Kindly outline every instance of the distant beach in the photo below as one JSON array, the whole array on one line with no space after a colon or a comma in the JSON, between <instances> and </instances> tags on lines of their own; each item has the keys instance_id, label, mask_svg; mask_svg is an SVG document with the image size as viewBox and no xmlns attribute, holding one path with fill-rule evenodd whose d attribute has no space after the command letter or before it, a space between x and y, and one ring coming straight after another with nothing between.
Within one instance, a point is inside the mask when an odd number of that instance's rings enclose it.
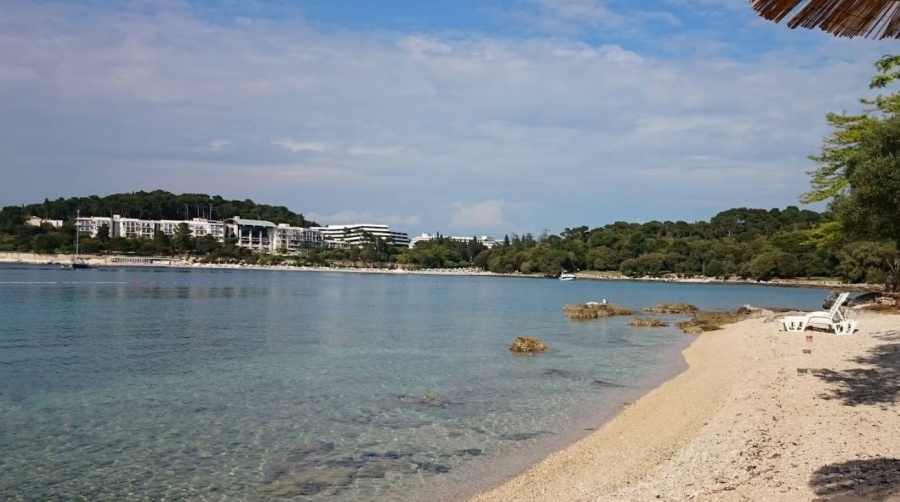
<instances>
[{"instance_id":1,"label":"distant beach","mask_svg":"<svg viewBox=\"0 0 900 502\"><path fill-rule=\"evenodd\" d=\"M579 442L556 453L497 488L474 497L471 502L531 501L738 500L780 501L821 500L838 495L866 497L870 500L900 500L900 427L897 384L900 359L900 316L859 311L860 330L850 337L818 332L790 333L780 331L780 323L749 319L717 332L702 334L684 353L690 369L630 405L599 430Z\"/></svg>"}]
</instances>

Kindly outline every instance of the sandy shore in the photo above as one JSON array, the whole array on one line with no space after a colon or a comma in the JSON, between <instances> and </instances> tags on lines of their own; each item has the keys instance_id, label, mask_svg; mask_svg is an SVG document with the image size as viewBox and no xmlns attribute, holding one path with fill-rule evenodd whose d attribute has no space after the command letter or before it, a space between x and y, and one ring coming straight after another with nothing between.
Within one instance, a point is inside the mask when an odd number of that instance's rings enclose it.
<instances>
[{"instance_id":1,"label":"sandy shore","mask_svg":"<svg viewBox=\"0 0 900 502\"><path fill-rule=\"evenodd\" d=\"M633 403L602 428L495 489L473 497L473 502L514 501L626 501L659 500L792 501L827 500L836 495L854 495L877 501L900 499L900 315L857 313L861 329L850 337L816 332L788 333L780 331L780 323L751 319L701 336L684 353L690 369Z\"/></svg>"}]
</instances>

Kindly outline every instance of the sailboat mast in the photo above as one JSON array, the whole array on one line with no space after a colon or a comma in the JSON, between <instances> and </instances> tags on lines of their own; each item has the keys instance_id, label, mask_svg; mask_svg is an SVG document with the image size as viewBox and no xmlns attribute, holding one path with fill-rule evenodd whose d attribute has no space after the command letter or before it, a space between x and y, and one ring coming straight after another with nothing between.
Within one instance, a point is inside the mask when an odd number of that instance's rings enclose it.
<instances>
[{"instance_id":1,"label":"sailboat mast","mask_svg":"<svg viewBox=\"0 0 900 502\"><path fill-rule=\"evenodd\" d=\"M75 248L73 258L73 264L77 258L79 251L79 228L78 221L80 217L80 209L76 214L76 223L75 225L76 231Z\"/></svg>"}]
</instances>

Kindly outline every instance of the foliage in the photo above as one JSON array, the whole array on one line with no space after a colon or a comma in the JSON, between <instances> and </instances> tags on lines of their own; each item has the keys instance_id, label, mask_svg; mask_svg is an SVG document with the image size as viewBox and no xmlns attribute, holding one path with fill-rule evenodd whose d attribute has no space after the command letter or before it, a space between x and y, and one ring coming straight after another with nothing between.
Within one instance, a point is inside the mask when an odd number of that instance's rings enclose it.
<instances>
[{"instance_id":1,"label":"foliage","mask_svg":"<svg viewBox=\"0 0 900 502\"><path fill-rule=\"evenodd\" d=\"M885 55L874 64L879 74L872 78L870 84L870 88L881 88L885 87L890 83L900 78L900 70L895 70L895 68L900 67L900 55Z\"/></svg>"},{"instance_id":2,"label":"foliage","mask_svg":"<svg viewBox=\"0 0 900 502\"><path fill-rule=\"evenodd\" d=\"M810 173L813 190L802 197L805 202L828 200L836 218L836 222L815 232L810 239L820 248L829 247L843 240L892 242L895 248L900 244L900 197L900 121L900 94L896 93L861 101L869 107L859 116L829 114L826 118L834 131L826 138L820 155L810 157L820 165L818 169ZM891 289L896 289L900 280L900 259L895 250L894 255L884 256L884 263L874 269L864 266L851 266L853 252L843 252L840 267L845 275L870 280L882 274ZM875 64L878 74L871 81L870 88L883 88L900 77L900 55L886 55ZM852 246L849 250L859 250L859 246Z\"/></svg>"},{"instance_id":3,"label":"foliage","mask_svg":"<svg viewBox=\"0 0 900 502\"><path fill-rule=\"evenodd\" d=\"M847 167L847 179L851 188L846 196L837 200L835 204L836 213L846 232L851 236L862 239L887 240L900 244L900 170L900 114L881 121L873 126L858 144L857 150Z\"/></svg>"},{"instance_id":4,"label":"foliage","mask_svg":"<svg viewBox=\"0 0 900 502\"><path fill-rule=\"evenodd\" d=\"M218 195L212 196L204 194L174 194L160 190L150 192L139 191L130 193L114 194L103 197L94 195L86 197L59 198L53 201L45 199L43 203L26 205L22 207L14 206L5 207L0 213L0 227L7 226L11 223L20 224L24 216L37 216L45 219L58 220L73 220L79 210L83 216L110 216L117 214L129 218L183 220L198 217L210 219L222 219L238 216L249 219L258 219L304 227L319 225L284 207L258 204L248 199L243 201L227 200Z\"/></svg>"},{"instance_id":5,"label":"foliage","mask_svg":"<svg viewBox=\"0 0 900 502\"><path fill-rule=\"evenodd\" d=\"M158 239L112 238L106 228L95 239L82 234L80 244L82 254L163 255L189 256L196 260L227 263L391 267L418 269L474 267L497 273L523 273L556 277L562 271L620 272L637 277L667 275L729 277L736 275L763 280L780 277L837 277L853 281L869 281L891 276L898 267L884 260L893 246L849 240L843 234L841 239L825 240L816 232L835 224L832 212L821 214L792 206L784 209L733 208L719 213L707 221L653 221L641 224L616 222L595 228L584 226L567 228L558 235L507 234L496 247L488 249L474 238L461 242L438 235L435 240L419 243L411 250L371 236L360 247L346 248L308 247L298 256L255 254L229 240L221 243L209 236L195 238L188 235L187 228L179 227L173 236L157 235ZM18 207L0 212L0 251L52 253L72 253L75 231L72 221L67 221L62 228L25 226L23 222L29 214Z\"/></svg>"}]
</instances>

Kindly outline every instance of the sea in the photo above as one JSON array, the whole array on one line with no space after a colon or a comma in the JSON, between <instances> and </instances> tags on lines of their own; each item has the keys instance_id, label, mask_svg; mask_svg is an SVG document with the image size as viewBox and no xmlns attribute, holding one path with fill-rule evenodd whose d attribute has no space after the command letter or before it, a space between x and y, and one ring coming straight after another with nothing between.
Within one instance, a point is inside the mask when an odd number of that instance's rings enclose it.
<instances>
[{"instance_id":1,"label":"sea","mask_svg":"<svg viewBox=\"0 0 900 502\"><path fill-rule=\"evenodd\" d=\"M591 432L630 402L686 368L680 352L694 339L675 328L628 328L628 317L573 322L562 314L563 304L605 300L635 310L662 302L687 302L704 309L732 310L742 305L820 310L826 290L749 285L517 278L507 277L220 269L130 268L61 269L57 266L0 265L0 501L284 500L327 501L459 500L500 483L543 457ZM518 335L537 338L549 346L549 352L531 356L513 355L508 347ZM657 316L673 323L685 316Z\"/></svg>"}]
</instances>

